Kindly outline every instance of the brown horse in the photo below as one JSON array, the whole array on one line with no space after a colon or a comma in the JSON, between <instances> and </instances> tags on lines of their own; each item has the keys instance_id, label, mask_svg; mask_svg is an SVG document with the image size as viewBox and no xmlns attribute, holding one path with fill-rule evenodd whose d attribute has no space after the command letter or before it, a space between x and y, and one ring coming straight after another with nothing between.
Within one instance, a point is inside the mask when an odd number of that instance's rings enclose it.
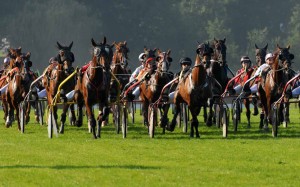
<instances>
[{"instance_id":1,"label":"brown horse","mask_svg":"<svg viewBox=\"0 0 300 187\"><path fill-rule=\"evenodd\" d=\"M111 101L113 101L116 99L117 93L116 93L118 89L123 90L124 86L129 82L129 76L131 73L131 71L127 68L128 64L128 58L129 48L127 47L127 43L125 40L124 42L114 43L115 50L113 55L111 67L111 71L119 81L120 83L120 88L117 88L117 81L112 78L111 82L110 97Z\"/></svg>"},{"instance_id":2,"label":"brown horse","mask_svg":"<svg viewBox=\"0 0 300 187\"><path fill-rule=\"evenodd\" d=\"M8 82L8 86L6 92L6 99L8 103L9 114L13 114L13 109L14 111L15 109L18 122L18 129L21 130L20 124L19 111L19 105L26 95L28 93L30 84L36 79L36 75L29 71L27 71L28 67L31 62L29 59L31 54L27 53L26 55L22 54L22 55L17 57L16 62L20 64L9 72L7 76L9 80ZM28 102L26 106L24 106L25 110L25 117L26 123L28 123L30 118L29 114L30 112L30 105ZM11 126L13 117L12 115L8 115L7 119L6 124L7 127Z\"/></svg>"},{"instance_id":3,"label":"brown horse","mask_svg":"<svg viewBox=\"0 0 300 187\"><path fill-rule=\"evenodd\" d=\"M274 53L274 63L271 68L263 73L264 76L261 79L260 84L258 90L261 101L263 108L264 113L262 115L260 124L261 128L264 123L264 128L266 131L268 128L268 122L272 122L272 115L270 112L272 104L279 99L282 94L283 89L287 81L292 78L293 74L290 70L291 61L295 56L289 52L290 46L283 48L278 45ZM279 116L281 123L285 117L286 121L288 117L288 97L284 97L284 102L286 102L285 106L281 105L279 110L282 111Z\"/></svg>"},{"instance_id":4,"label":"brown horse","mask_svg":"<svg viewBox=\"0 0 300 187\"><path fill-rule=\"evenodd\" d=\"M208 52L207 50L210 45L204 43L199 45L196 57L195 64L190 73L183 78L178 84L178 88L175 92L174 100L175 106L175 112L172 120L170 124L166 130L173 131L176 125L176 119L180 111L180 103L186 102L189 107L192 116L190 137L194 137L194 131L197 138L200 137L198 129L198 121L197 117L200 112L201 108L206 105L208 98L212 98L213 94L213 87L215 79L212 78L207 75L208 74L205 65L208 61L209 55L202 55ZM203 57L203 59L200 58Z\"/></svg>"},{"instance_id":5,"label":"brown horse","mask_svg":"<svg viewBox=\"0 0 300 187\"><path fill-rule=\"evenodd\" d=\"M150 79L145 81L141 83L140 88L140 97L142 101L143 105L143 110L144 124L148 126L148 111L149 105L157 101L160 96L163 87L173 79L173 75L169 70L170 65L172 61L172 59L170 55L172 51L168 50L167 52L160 51L162 50L157 49L156 66L157 67L150 67L156 69L154 70L149 69L153 72L152 73L150 72L151 76ZM161 125L164 129L163 132L165 131L165 127L167 124L168 120L167 116L169 107L171 105L167 104L164 104L159 106L162 116L161 121ZM165 94L169 93L168 92L167 90ZM147 51L149 50L144 50Z\"/></svg>"},{"instance_id":6,"label":"brown horse","mask_svg":"<svg viewBox=\"0 0 300 187\"><path fill-rule=\"evenodd\" d=\"M59 49L59 53L57 56L57 62L54 62L47 67L44 72L44 76L42 79L43 84L46 90L47 96L48 105L51 106L53 105L54 98L57 93L60 83L67 78L72 70L72 69L71 65L74 60L74 55L71 51L72 46L73 42L68 46L62 46L58 41L57 43L57 48ZM72 116L70 124L74 124L76 120L74 109L74 105L64 104L62 113L61 116L61 120L60 118L61 124L60 133L64 133L64 127L66 119L66 114L68 110L69 106L70 107ZM74 89L75 85L75 79L70 79L69 81L65 83L62 87L61 94L61 98L65 100L66 100L65 95L65 93L68 93ZM53 111L55 122L58 118L57 113L57 106L53 106Z\"/></svg>"},{"instance_id":7,"label":"brown horse","mask_svg":"<svg viewBox=\"0 0 300 187\"><path fill-rule=\"evenodd\" d=\"M9 62L5 65L3 70L2 71L0 81L1 96L3 110L4 112L4 120L7 120L8 112L8 103L6 97L6 90L8 85L7 76L8 72L14 68L15 66L16 68L16 58L20 56L21 56L21 52L22 48L20 47L18 48L9 48L7 51L8 53L6 57L9 59ZM10 110L12 118L12 122L13 121L14 115L14 110Z\"/></svg>"},{"instance_id":8,"label":"brown horse","mask_svg":"<svg viewBox=\"0 0 300 187\"><path fill-rule=\"evenodd\" d=\"M84 103L85 105L88 119L89 127L91 127L92 132L94 138L100 137L101 125L103 121L105 121L109 113L108 102L108 98L110 82L110 64L112 60L113 54L113 50L112 52L113 45L106 44L106 38L105 36L103 42L97 44L93 39L91 40L93 47L93 56L91 61L87 69L83 74L78 80L75 90L75 100L78 105L79 114L78 119L76 122L80 127L82 124L82 109ZM94 104L98 103L100 112L97 118L97 135L96 132L96 122L92 108Z\"/></svg>"}]
</instances>

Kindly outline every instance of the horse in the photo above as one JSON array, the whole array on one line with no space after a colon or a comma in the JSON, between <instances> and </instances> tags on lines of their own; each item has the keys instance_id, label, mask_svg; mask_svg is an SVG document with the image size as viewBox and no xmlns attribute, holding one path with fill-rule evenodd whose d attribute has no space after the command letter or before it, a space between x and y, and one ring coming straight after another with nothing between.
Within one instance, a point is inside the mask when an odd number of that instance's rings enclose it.
<instances>
[{"instance_id":1,"label":"horse","mask_svg":"<svg viewBox=\"0 0 300 187\"><path fill-rule=\"evenodd\" d=\"M272 66L272 68L264 72L263 71L263 76L261 79L260 84L258 88L259 95L263 108L263 112L261 115L260 128L268 129L268 122L272 123L272 115L270 112L272 104L279 99L282 94L285 85L287 81L291 79L294 75L290 68L294 55L289 52L290 46L284 47L280 47L277 43L276 49L274 53L274 63ZM288 101L289 97L285 95L284 102L285 104L281 105L279 109L281 111L279 117L280 121L288 120L289 112L289 105Z\"/></svg>"},{"instance_id":2,"label":"horse","mask_svg":"<svg viewBox=\"0 0 300 187\"><path fill-rule=\"evenodd\" d=\"M7 75L9 71L16 67L16 58L21 55L21 52L22 48L20 47L18 48L8 48L7 50L8 54L6 56L9 60L9 62L5 65L3 70L2 71L0 79L0 83L1 95L2 105L4 113L4 120L7 120L8 115L8 103L6 98L6 94L5 90L7 89L8 83ZM14 117L14 109L10 110L12 118ZM13 119L12 120L13 122Z\"/></svg>"},{"instance_id":3,"label":"horse","mask_svg":"<svg viewBox=\"0 0 300 187\"><path fill-rule=\"evenodd\" d=\"M200 112L201 108L202 107L206 106L207 100L213 97L213 88L215 84L215 79L209 76L207 70L206 66L210 59L209 59L212 52L209 47L209 43L203 43L198 46L196 58L194 67L191 70L178 84L178 88L175 92L174 101L175 105L173 118L170 124L165 128L169 131L174 131L176 124L176 119L180 111L180 103L186 102L192 115L190 137L194 137L194 134L198 139L200 136L198 129L198 125L199 125L197 117Z\"/></svg>"},{"instance_id":4,"label":"horse","mask_svg":"<svg viewBox=\"0 0 300 187\"><path fill-rule=\"evenodd\" d=\"M171 64L172 60L171 55L170 57L171 51L169 50L166 52L164 52L159 49L157 49L156 66L156 70L153 71L149 79L141 83L140 88L140 97L143 104L143 109L144 125L148 125L148 113L149 105L153 103L159 99L163 87L173 79L173 74L169 72L169 68ZM165 126L166 126L168 122L168 118L167 117L170 104L164 104L159 106L162 115L161 122L161 127L163 127L163 133L165 130ZM146 53L148 51L148 55L150 50L145 50ZM167 90L165 94L169 93L168 92ZM151 54L152 50L150 53Z\"/></svg>"},{"instance_id":5,"label":"horse","mask_svg":"<svg viewBox=\"0 0 300 187\"><path fill-rule=\"evenodd\" d=\"M29 61L30 55L32 54L28 53L26 55L22 54L21 56L17 56L17 58L16 62L20 64L9 72L7 76L9 80L8 82L8 86L6 92L6 99L8 102L8 106L9 114L11 114L7 116L6 125L6 127L10 127L12 125L13 117L13 110L15 110L18 123L18 129L21 130L20 124L19 111L19 105L24 99L29 90L30 85L36 78L35 74L27 70L30 65L31 61ZM26 123L28 123L30 118L29 113L30 115L30 103L26 103L28 105L24 106L25 110L25 119Z\"/></svg>"},{"instance_id":6,"label":"horse","mask_svg":"<svg viewBox=\"0 0 300 187\"><path fill-rule=\"evenodd\" d=\"M80 127L82 124L82 110L83 104L85 104L88 120L89 128L90 126L94 138L100 137L101 125L103 121L105 121L109 114L108 99L109 90L110 82L110 64L112 60L113 55L113 51L112 49L114 45L110 45L106 44L106 36L101 43L96 43L93 38L91 40L93 47L93 55L88 67L86 70L78 80L75 89L75 93L74 97L76 102L78 106L78 110L79 114L76 122ZM97 103L99 104L99 114L97 118L97 135L96 132L96 122L93 111L92 106Z\"/></svg>"},{"instance_id":7,"label":"horse","mask_svg":"<svg viewBox=\"0 0 300 187\"><path fill-rule=\"evenodd\" d=\"M117 81L113 78L112 77L110 88L110 97L111 101L114 101L116 99L117 93L117 89L123 90L124 86L129 82L129 76L127 76L131 74L131 71L127 68L128 64L128 58L129 48L127 47L127 43L125 40L124 42L114 43L115 50L112 58L111 71L119 81L120 85L119 89L117 86L118 85Z\"/></svg>"},{"instance_id":8,"label":"horse","mask_svg":"<svg viewBox=\"0 0 300 187\"><path fill-rule=\"evenodd\" d=\"M68 77L72 70L71 64L74 60L74 55L71 49L73 45L72 41L69 46L64 46L57 42L57 47L59 51L56 59L58 60L49 65L44 71L42 81L44 88L46 89L48 106L52 106L60 84L63 81ZM60 128L59 133L64 133L64 127L66 119L66 114L70 106L71 112L71 125L75 124L76 118L73 104L69 105L64 102L63 111L62 111L60 120L61 124ZM70 79L62 86L61 95L61 100L66 101L65 94L73 90L75 86L75 79ZM57 106L55 105L52 110L54 117L56 123L58 117L57 112Z\"/></svg>"}]
</instances>

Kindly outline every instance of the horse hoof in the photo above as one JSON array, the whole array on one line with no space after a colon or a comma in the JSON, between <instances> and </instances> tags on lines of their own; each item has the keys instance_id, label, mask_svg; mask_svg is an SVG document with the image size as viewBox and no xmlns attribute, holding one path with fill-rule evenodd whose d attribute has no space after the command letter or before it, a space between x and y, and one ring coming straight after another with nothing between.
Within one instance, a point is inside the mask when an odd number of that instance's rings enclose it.
<instances>
[{"instance_id":1,"label":"horse hoof","mask_svg":"<svg viewBox=\"0 0 300 187\"><path fill-rule=\"evenodd\" d=\"M102 120L101 127L107 126L107 122L104 120L103 122Z\"/></svg>"},{"instance_id":2,"label":"horse hoof","mask_svg":"<svg viewBox=\"0 0 300 187\"><path fill-rule=\"evenodd\" d=\"M209 127L211 127L213 123L212 124L212 120L207 120L206 125Z\"/></svg>"},{"instance_id":3,"label":"horse hoof","mask_svg":"<svg viewBox=\"0 0 300 187\"><path fill-rule=\"evenodd\" d=\"M40 116L35 116L35 120L38 124L40 122L39 117Z\"/></svg>"},{"instance_id":4,"label":"horse hoof","mask_svg":"<svg viewBox=\"0 0 300 187\"><path fill-rule=\"evenodd\" d=\"M263 128L264 132L269 132L269 127L265 125Z\"/></svg>"},{"instance_id":5,"label":"horse hoof","mask_svg":"<svg viewBox=\"0 0 300 187\"><path fill-rule=\"evenodd\" d=\"M175 126L167 125L166 128L167 131L173 132L175 128Z\"/></svg>"},{"instance_id":6,"label":"horse hoof","mask_svg":"<svg viewBox=\"0 0 300 187\"><path fill-rule=\"evenodd\" d=\"M254 111L252 115L255 116L257 116L259 112L258 113L258 108L256 107L255 106Z\"/></svg>"},{"instance_id":7,"label":"horse hoof","mask_svg":"<svg viewBox=\"0 0 300 187\"><path fill-rule=\"evenodd\" d=\"M77 127L81 127L82 126L82 122L80 121L75 121L75 124Z\"/></svg>"}]
</instances>

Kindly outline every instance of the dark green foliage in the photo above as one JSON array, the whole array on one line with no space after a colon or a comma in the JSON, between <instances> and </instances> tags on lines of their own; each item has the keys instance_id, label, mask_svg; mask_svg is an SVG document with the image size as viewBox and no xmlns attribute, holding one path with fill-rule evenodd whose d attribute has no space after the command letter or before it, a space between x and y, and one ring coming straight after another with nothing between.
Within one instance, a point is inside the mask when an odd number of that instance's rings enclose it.
<instances>
[{"instance_id":1,"label":"dark green foliage","mask_svg":"<svg viewBox=\"0 0 300 187\"><path fill-rule=\"evenodd\" d=\"M229 66L236 70L240 65L238 61L241 56L247 54L254 60L254 43L263 46L269 43L269 50L273 50L278 42L281 47L291 44L291 52L296 53L299 47L300 40L299 33L299 19L300 5L296 0L282 1L268 0L264 1L254 0L250 1L240 0L212 0L208 1L198 0L166 0L162 1L130 0L125 1L119 0L114 1L96 0L67 0L63 1L57 0L39 1L35 0L21 1L12 0L1 3L0 9L1 23L0 38L7 37L13 47L22 46L24 51L32 51L33 68L44 69L47 65L48 59L57 53L55 46L56 41L67 44L74 40L75 66L85 64L90 58L90 41L92 37L100 41L103 36L107 37L109 43L126 40L131 51L130 56L132 69L138 65L137 55L142 52L144 46L151 48L157 47L163 50L171 49L175 63L183 56L188 56L194 59L197 42L211 41L215 37L219 39L227 37L227 58ZM173 64L172 69L177 70L180 66ZM295 62L295 70L299 67Z\"/></svg>"}]
</instances>

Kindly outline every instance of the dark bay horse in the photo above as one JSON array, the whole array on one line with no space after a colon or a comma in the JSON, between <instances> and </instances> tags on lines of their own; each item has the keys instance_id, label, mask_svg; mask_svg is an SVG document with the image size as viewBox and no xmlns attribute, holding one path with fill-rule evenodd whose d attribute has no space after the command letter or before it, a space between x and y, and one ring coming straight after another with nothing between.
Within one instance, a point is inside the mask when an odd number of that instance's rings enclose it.
<instances>
[{"instance_id":1,"label":"dark bay horse","mask_svg":"<svg viewBox=\"0 0 300 187\"><path fill-rule=\"evenodd\" d=\"M195 134L199 139L200 135L198 129L198 125L199 125L197 117L200 112L201 107L207 106L206 105L208 98L212 98L213 94L213 87L215 79L208 76L207 70L205 66L209 57L208 55L202 55L208 52L207 50L209 45L207 44L201 44L198 48L194 67L192 68L190 73L178 83L178 88L175 92L174 100L175 102L175 112L171 123L167 126L167 130L173 131L176 125L176 119L180 111L180 103L186 102L189 107L192 116L191 125L190 137L194 137ZM203 57L203 59L200 58Z\"/></svg>"},{"instance_id":2,"label":"dark bay horse","mask_svg":"<svg viewBox=\"0 0 300 187\"><path fill-rule=\"evenodd\" d=\"M16 59L17 63L19 63L19 65L10 71L7 76L9 80L8 82L8 86L6 92L6 99L8 103L9 114L6 121L6 125L7 127L11 126L13 117L11 114L14 114L13 110L17 111L16 112L16 116L18 121L18 129L21 130L20 124L19 111L19 105L26 95L28 93L30 84L36 79L36 75L33 73L27 70L28 67L31 62L29 59L31 54L27 52L27 55L23 54ZM30 115L30 103L26 103L28 104L24 106L25 110L25 117L26 123L28 123L30 118L29 113Z\"/></svg>"},{"instance_id":3,"label":"dark bay horse","mask_svg":"<svg viewBox=\"0 0 300 187\"><path fill-rule=\"evenodd\" d=\"M110 71L110 64L112 60L113 54L113 45L106 44L106 36L101 43L96 43L93 39L91 40L93 47L93 55L89 65L85 72L83 73L82 78L78 79L77 84L75 90L75 101L77 102L78 106L79 113L77 122L76 122L79 126L82 125L82 110L83 104L85 104L88 120L89 128L90 126L94 138L100 137L101 125L103 121L105 121L109 114L108 99L111 72ZM92 108L94 104L99 104L99 114L97 118L97 135L96 132L96 122Z\"/></svg>"},{"instance_id":4,"label":"dark bay horse","mask_svg":"<svg viewBox=\"0 0 300 187\"><path fill-rule=\"evenodd\" d=\"M71 49L73 45L73 41L69 46L64 46L57 42L57 47L59 50L57 57L57 61L54 62L47 67L44 72L44 76L42 79L42 81L47 93L47 97L48 105L52 107L56 93L57 95L59 85L68 77L72 69L71 65L74 60L74 55ZM74 124L76 120L74 109L74 105L64 104L63 109L60 120L61 124L60 133L64 133L64 127L66 119L67 111L70 106L72 117L71 124ZM75 79L70 79L62 86L61 95L61 100L67 98L64 98L65 94L70 92L70 91L74 90L75 84ZM58 117L57 112L57 106L55 105L52 112L53 112L55 121L56 121Z\"/></svg>"},{"instance_id":5,"label":"dark bay horse","mask_svg":"<svg viewBox=\"0 0 300 187\"><path fill-rule=\"evenodd\" d=\"M163 87L173 79L173 74L169 72L169 68L172 61L171 55L171 51L169 50L166 52L160 51L162 50L157 49L157 57L155 58L156 64L156 68L157 69L151 70L149 70L153 72L152 73L148 72L151 76L149 80L146 80L140 84L140 97L142 101L143 105L143 110L144 124L148 126L148 113L149 105L157 101L160 96ZM170 105L168 104L164 104L166 105L159 106L162 116L161 121L161 125L165 130L165 126L166 126L168 121L167 117L168 111ZM155 67L149 67L149 69L154 68L155 68ZM148 57L148 59L150 58L152 57ZM168 93L168 91L165 92Z\"/></svg>"},{"instance_id":6,"label":"dark bay horse","mask_svg":"<svg viewBox=\"0 0 300 187\"><path fill-rule=\"evenodd\" d=\"M291 72L290 68L294 55L289 52L290 46L283 48L278 45L274 53L274 63L270 69L262 73L266 75L262 77L260 83L258 90L262 105L263 105L264 117L263 115L261 119L260 126L264 125L264 129L268 130L268 122L272 122L272 115L270 112L272 104L279 99L280 96L282 95L283 89L288 80L289 80L295 75ZM279 110L281 111L279 117L281 122L288 119L288 96L283 99L286 104L280 106ZM264 123L263 119L265 120L265 125Z\"/></svg>"}]
</instances>

